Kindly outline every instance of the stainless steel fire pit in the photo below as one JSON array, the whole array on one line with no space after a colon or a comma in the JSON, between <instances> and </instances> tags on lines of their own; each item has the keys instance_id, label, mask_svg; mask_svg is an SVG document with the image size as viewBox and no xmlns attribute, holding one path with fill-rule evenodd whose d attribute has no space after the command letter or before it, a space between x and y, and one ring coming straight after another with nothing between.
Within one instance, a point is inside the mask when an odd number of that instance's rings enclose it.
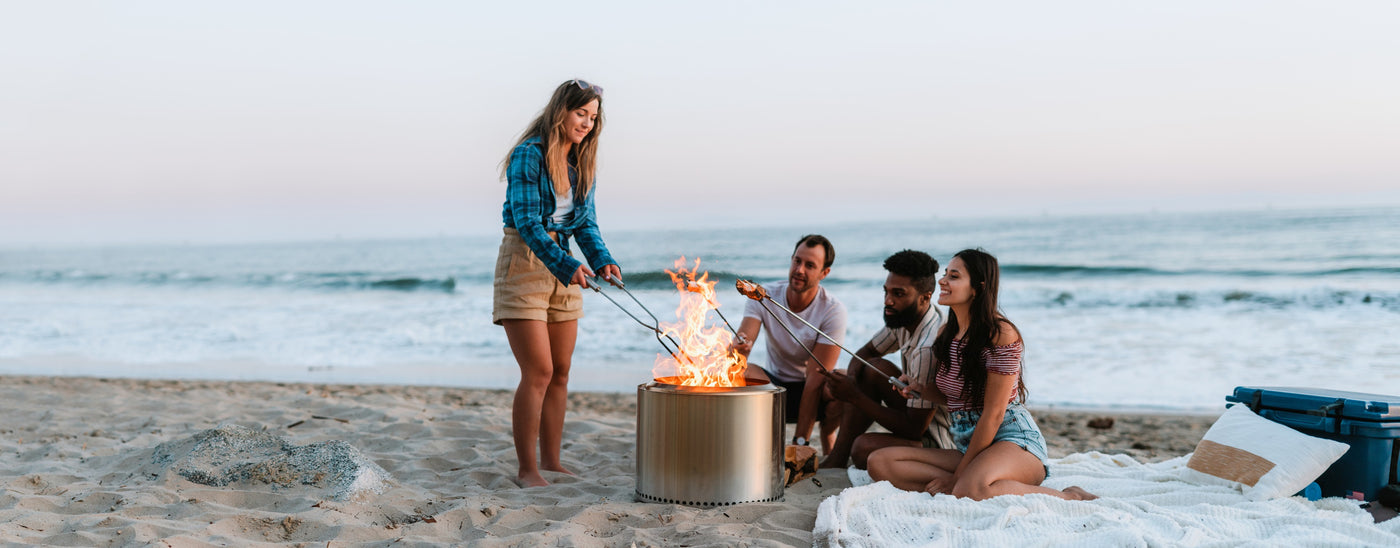
<instances>
[{"instance_id":1,"label":"stainless steel fire pit","mask_svg":"<svg viewBox=\"0 0 1400 548\"><path fill-rule=\"evenodd\" d=\"M674 379L664 378L638 386L637 455L636 497L640 501L708 507L777 500L782 497L784 488L783 446L785 389L769 384L719 388L678 386L666 382Z\"/></svg>"}]
</instances>

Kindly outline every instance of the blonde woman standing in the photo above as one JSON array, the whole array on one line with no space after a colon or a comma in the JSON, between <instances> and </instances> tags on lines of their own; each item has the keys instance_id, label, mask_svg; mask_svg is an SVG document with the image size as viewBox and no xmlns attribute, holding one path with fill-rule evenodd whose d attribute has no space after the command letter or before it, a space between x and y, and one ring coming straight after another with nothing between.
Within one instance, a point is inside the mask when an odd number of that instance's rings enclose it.
<instances>
[{"instance_id":1,"label":"blonde woman standing","mask_svg":"<svg viewBox=\"0 0 1400 548\"><path fill-rule=\"evenodd\" d=\"M518 480L525 487L549 485L541 470L572 474L559 462L571 359L577 337L577 319L583 316L580 289L596 274L615 284L620 284L620 269L608 251L598 227L594 207L594 190L598 136L603 125L602 88L577 78L558 85L543 112L528 127L503 163L502 175L509 185L503 209L504 234L495 270L493 310L493 323L504 327L511 348L521 370L521 379L513 399L512 432L519 465ZM569 239L576 240L588 264L571 256Z\"/></svg>"}]
</instances>

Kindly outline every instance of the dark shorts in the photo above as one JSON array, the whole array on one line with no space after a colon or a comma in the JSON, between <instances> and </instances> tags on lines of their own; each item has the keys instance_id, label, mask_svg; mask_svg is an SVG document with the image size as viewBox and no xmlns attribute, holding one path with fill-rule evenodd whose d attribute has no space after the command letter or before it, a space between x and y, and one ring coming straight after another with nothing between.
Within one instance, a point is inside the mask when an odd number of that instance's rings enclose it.
<instances>
[{"instance_id":1,"label":"dark shorts","mask_svg":"<svg viewBox=\"0 0 1400 548\"><path fill-rule=\"evenodd\" d=\"M778 378L765 368L763 368L772 383L786 389L785 400L785 422L791 424L796 423L800 407L802 394L805 389L805 381L788 382ZM825 405L819 405L817 411L817 421L825 420Z\"/></svg>"}]
</instances>

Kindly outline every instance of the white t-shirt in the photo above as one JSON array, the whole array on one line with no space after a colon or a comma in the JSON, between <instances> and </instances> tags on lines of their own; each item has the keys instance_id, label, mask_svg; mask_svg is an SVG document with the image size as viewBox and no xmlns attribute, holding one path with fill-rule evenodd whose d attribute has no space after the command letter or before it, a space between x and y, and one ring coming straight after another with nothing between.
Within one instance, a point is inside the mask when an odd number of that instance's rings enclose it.
<instances>
[{"instance_id":1,"label":"white t-shirt","mask_svg":"<svg viewBox=\"0 0 1400 548\"><path fill-rule=\"evenodd\" d=\"M767 368L773 375L786 382L796 382L806 380L806 371L802 364L810 358L807 353L781 325L777 324L773 314L769 314L758 301L749 300L746 305L744 317L760 319L765 340L768 358ZM833 338L838 344L843 344L847 323L847 311L845 305L828 294L825 287L819 286L817 295L811 304L797 315ZM810 349L815 350L816 344L833 344L829 340L771 303L763 303ZM763 287L774 301L791 309L786 300L786 293L789 283L785 280L766 284ZM834 368L839 364L825 364Z\"/></svg>"}]
</instances>

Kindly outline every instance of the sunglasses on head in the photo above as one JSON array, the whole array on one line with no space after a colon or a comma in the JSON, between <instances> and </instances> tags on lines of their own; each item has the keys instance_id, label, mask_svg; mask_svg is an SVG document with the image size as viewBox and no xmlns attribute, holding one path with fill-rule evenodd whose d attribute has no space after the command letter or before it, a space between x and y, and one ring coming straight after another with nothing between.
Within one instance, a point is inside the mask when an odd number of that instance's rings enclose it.
<instances>
[{"instance_id":1,"label":"sunglasses on head","mask_svg":"<svg viewBox=\"0 0 1400 548\"><path fill-rule=\"evenodd\" d=\"M603 87L593 84L581 79L574 79L569 82L584 90L590 90L601 97L603 94Z\"/></svg>"}]
</instances>

